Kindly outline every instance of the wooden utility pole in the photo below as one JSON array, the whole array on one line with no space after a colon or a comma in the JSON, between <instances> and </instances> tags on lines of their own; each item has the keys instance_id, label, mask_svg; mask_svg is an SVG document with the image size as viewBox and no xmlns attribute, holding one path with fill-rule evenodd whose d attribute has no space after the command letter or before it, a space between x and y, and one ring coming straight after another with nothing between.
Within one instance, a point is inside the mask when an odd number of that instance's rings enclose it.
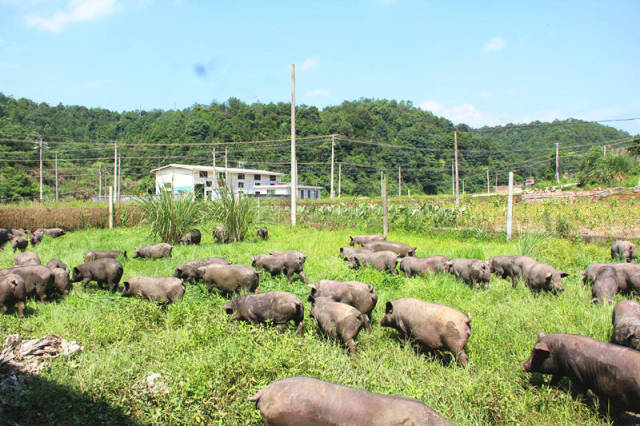
<instances>
[{"instance_id":1,"label":"wooden utility pole","mask_svg":"<svg viewBox=\"0 0 640 426\"><path fill-rule=\"evenodd\" d=\"M112 229L114 224L113 221L114 217L113 212L113 195L114 189L113 191L113 186L109 186L109 190L108 209L108 213L109 217L108 219L109 229Z\"/></svg>"},{"instance_id":2,"label":"wooden utility pole","mask_svg":"<svg viewBox=\"0 0 640 426\"><path fill-rule=\"evenodd\" d=\"M454 135L455 155L455 189L456 207L460 206L459 205L459 178L458 157L458 150L457 135L457 131L454 131Z\"/></svg>"},{"instance_id":3,"label":"wooden utility pole","mask_svg":"<svg viewBox=\"0 0 640 426\"><path fill-rule=\"evenodd\" d=\"M339 162L338 165L338 198L342 197L341 196L341 162Z\"/></svg>"},{"instance_id":4,"label":"wooden utility pole","mask_svg":"<svg viewBox=\"0 0 640 426\"><path fill-rule=\"evenodd\" d=\"M296 226L297 188L297 175L296 152L296 142L295 113L295 64L291 64L291 69L291 160L291 205L291 226Z\"/></svg>"},{"instance_id":5,"label":"wooden utility pole","mask_svg":"<svg viewBox=\"0 0 640 426\"><path fill-rule=\"evenodd\" d=\"M556 143L556 160L555 171L556 183L559 183L559 143Z\"/></svg>"},{"instance_id":6,"label":"wooden utility pole","mask_svg":"<svg viewBox=\"0 0 640 426\"><path fill-rule=\"evenodd\" d=\"M99 166L99 199L101 199L102 195L102 176L101 163Z\"/></svg>"},{"instance_id":7,"label":"wooden utility pole","mask_svg":"<svg viewBox=\"0 0 640 426\"><path fill-rule=\"evenodd\" d=\"M330 176L330 197L332 200L335 196L334 187L334 158L335 160L334 151L335 139L335 135L332 135L331 138L331 169Z\"/></svg>"},{"instance_id":8,"label":"wooden utility pole","mask_svg":"<svg viewBox=\"0 0 640 426\"><path fill-rule=\"evenodd\" d=\"M56 202L59 201L59 195L58 176L58 167L57 152L55 155L55 186Z\"/></svg>"},{"instance_id":9,"label":"wooden utility pole","mask_svg":"<svg viewBox=\"0 0 640 426\"><path fill-rule=\"evenodd\" d=\"M42 138L40 138L39 145L39 184L40 182L39 193L40 201L43 201L43 172L42 153L43 147Z\"/></svg>"},{"instance_id":10,"label":"wooden utility pole","mask_svg":"<svg viewBox=\"0 0 640 426\"><path fill-rule=\"evenodd\" d=\"M114 167L113 188L113 194L114 198L117 192L117 173L118 168L117 157L118 153L117 148L117 143L114 143Z\"/></svg>"},{"instance_id":11,"label":"wooden utility pole","mask_svg":"<svg viewBox=\"0 0 640 426\"><path fill-rule=\"evenodd\" d=\"M388 230L388 217L387 196L387 192L386 177L384 173L385 172L381 172L381 193L383 209L383 235L387 236Z\"/></svg>"},{"instance_id":12,"label":"wooden utility pole","mask_svg":"<svg viewBox=\"0 0 640 426\"><path fill-rule=\"evenodd\" d=\"M506 239L510 241L512 234L512 220L513 198L513 176L514 178L513 172L509 172L508 189L508 199L507 214L506 235Z\"/></svg>"},{"instance_id":13,"label":"wooden utility pole","mask_svg":"<svg viewBox=\"0 0 640 426\"><path fill-rule=\"evenodd\" d=\"M400 196L402 195L401 188L402 181L401 178L401 166L399 166L398 169L398 196Z\"/></svg>"},{"instance_id":14,"label":"wooden utility pole","mask_svg":"<svg viewBox=\"0 0 640 426\"><path fill-rule=\"evenodd\" d=\"M490 191L490 184L489 171L487 168L487 192L489 195Z\"/></svg>"}]
</instances>

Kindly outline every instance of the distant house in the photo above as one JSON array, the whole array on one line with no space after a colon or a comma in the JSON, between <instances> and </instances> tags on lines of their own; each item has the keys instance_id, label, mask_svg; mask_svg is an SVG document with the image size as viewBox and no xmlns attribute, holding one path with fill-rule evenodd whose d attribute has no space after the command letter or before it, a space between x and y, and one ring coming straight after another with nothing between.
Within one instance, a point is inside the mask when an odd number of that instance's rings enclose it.
<instances>
[{"instance_id":1,"label":"distant house","mask_svg":"<svg viewBox=\"0 0 640 426\"><path fill-rule=\"evenodd\" d=\"M219 189L227 180L227 185L237 194L239 193L259 197L290 197L291 184L281 182L282 173L256 169L234 168L173 164L169 164L150 171L156 175L156 194L159 194L162 188L171 190L175 193L188 192L193 192L197 197L215 200L219 198ZM303 199L309 198L314 199L320 199L322 187L318 186L309 186L298 184L298 198Z\"/></svg>"}]
</instances>

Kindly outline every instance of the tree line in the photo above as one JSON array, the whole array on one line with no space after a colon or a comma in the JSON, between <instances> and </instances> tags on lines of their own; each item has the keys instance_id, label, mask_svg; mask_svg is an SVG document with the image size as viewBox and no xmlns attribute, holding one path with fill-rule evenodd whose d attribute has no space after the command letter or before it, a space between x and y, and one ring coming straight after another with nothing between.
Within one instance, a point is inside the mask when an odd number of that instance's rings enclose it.
<instances>
[{"instance_id":1,"label":"tree line","mask_svg":"<svg viewBox=\"0 0 640 426\"><path fill-rule=\"evenodd\" d=\"M98 169L103 167L105 183L112 170L113 141L121 142L123 193L144 193L153 191L154 185L150 170L168 163L211 164L211 143L232 142L217 147L217 164L221 166L224 147L228 148L229 166L243 165L288 173L289 147L287 140L260 144L240 143L246 141L287 139L290 134L290 103L245 103L233 97L222 103L196 104L186 109L117 112L105 109L37 103L23 98L17 99L0 93L0 138L6 139L0 145L4 160L0 164L0 198L34 197L38 191L38 150L32 145L10 140L40 140L60 142L46 146L45 192L51 194L55 185L51 165L52 156L57 153L59 160L61 192L86 191L92 195L97 192ZM321 109L314 106L298 105L296 114L297 152L299 181L329 188L330 137L315 138L311 136L337 134L335 150L336 161L342 162L342 193L357 195L374 195L379 193L379 170L385 170L394 177L401 166L403 185L414 193L446 193L451 191L451 172L454 130L458 136L460 176L468 192L486 189L486 171L489 170L492 185L498 173L498 184L505 184L507 171L515 170L517 180L532 176L539 180L552 178L555 171L555 142L560 144L561 173L579 171L582 155L591 147L630 139L629 134L611 127L575 119L473 129L463 124L455 125L450 121L414 106L411 102L379 99L360 99ZM397 179L389 177L389 194L397 193Z\"/></svg>"}]
</instances>

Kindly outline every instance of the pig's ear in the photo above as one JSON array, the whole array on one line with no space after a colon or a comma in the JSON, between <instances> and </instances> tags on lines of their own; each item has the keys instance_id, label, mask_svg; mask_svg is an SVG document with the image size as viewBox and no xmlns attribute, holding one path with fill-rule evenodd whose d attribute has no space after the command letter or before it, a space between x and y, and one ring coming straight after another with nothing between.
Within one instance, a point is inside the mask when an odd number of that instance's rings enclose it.
<instances>
[{"instance_id":1,"label":"pig's ear","mask_svg":"<svg viewBox=\"0 0 640 426\"><path fill-rule=\"evenodd\" d=\"M309 295L307 300L313 305L315 301L315 298L313 294L311 294Z\"/></svg>"},{"instance_id":2,"label":"pig's ear","mask_svg":"<svg viewBox=\"0 0 640 426\"><path fill-rule=\"evenodd\" d=\"M565 277L569 276L569 273L563 272L561 272L560 275L561 278L565 278Z\"/></svg>"},{"instance_id":3,"label":"pig's ear","mask_svg":"<svg viewBox=\"0 0 640 426\"><path fill-rule=\"evenodd\" d=\"M79 271L77 267L74 267L72 273L75 275L79 274Z\"/></svg>"},{"instance_id":4,"label":"pig's ear","mask_svg":"<svg viewBox=\"0 0 640 426\"><path fill-rule=\"evenodd\" d=\"M549 282L552 278L552 275L554 275L550 272L545 275L545 282Z\"/></svg>"},{"instance_id":5,"label":"pig's ear","mask_svg":"<svg viewBox=\"0 0 640 426\"><path fill-rule=\"evenodd\" d=\"M124 281L123 284L125 290L128 291L129 291L130 287L130 285L128 281Z\"/></svg>"},{"instance_id":6,"label":"pig's ear","mask_svg":"<svg viewBox=\"0 0 640 426\"><path fill-rule=\"evenodd\" d=\"M392 302L388 301L386 304L385 313L388 314L393 312L393 307Z\"/></svg>"},{"instance_id":7,"label":"pig's ear","mask_svg":"<svg viewBox=\"0 0 640 426\"><path fill-rule=\"evenodd\" d=\"M547 344L543 342L539 342L534 345L534 350L537 351L546 352L546 353L550 352Z\"/></svg>"}]
</instances>

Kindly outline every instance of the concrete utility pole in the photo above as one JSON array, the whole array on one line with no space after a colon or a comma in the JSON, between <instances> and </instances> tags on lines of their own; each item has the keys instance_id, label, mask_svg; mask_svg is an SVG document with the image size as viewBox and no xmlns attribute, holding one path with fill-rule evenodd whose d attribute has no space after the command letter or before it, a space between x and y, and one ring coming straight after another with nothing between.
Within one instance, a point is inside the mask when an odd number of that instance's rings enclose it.
<instances>
[{"instance_id":1,"label":"concrete utility pole","mask_svg":"<svg viewBox=\"0 0 640 426\"><path fill-rule=\"evenodd\" d=\"M113 186L109 186L109 190L108 209L108 213L109 217L108 219L109 229L112 229L113 227Z\"/></svg>"},{"instance_id":2,"label":"concrete utility pole","mask_svg":"<svg viewBox=\"0 0 640 426\"><path fill-rule=\"evenodd\" d=\"M121 190L121 156L119 153L118 158L118 174L117 197L117 201L120 202Z\"/></svg>"},{"instance_id":3,"label":"concrete utility pole","mask_svg":"<svg viewBox=\"0 0 640 426\"><path fill-rule=\"evenodd\" d=\"M455 189L456 207L460 206L459 205L459 178L458 157L458 150L457 135L457 131L454 131L454 135L455 155Z\"/></svg>"},{"instance_id":4,"label":"concrete utility pole","mask_svg":"<svg viewBox=\"0 0 640 426\"><path fill-rule=\"evenodd\" d=\"M218 183L218 174L216 168L216 151L215 144L212 149L212 155L213 175L211 197L212 202L214 199L214 192L216 192L219 190Z\"/></svg>"},{"instance_id":5,"label":"concrete utility pole","mask_svg":"<svg viewBox=\"0 0 640 426\"><path fill-rule=\"evenodd\" d=\"M335 134L330 137L332 138L331 143L331 157L330 188L330 197L332 200L335 196L334 189L334 158L335 160L334 152L335 138Z\"/></svg>"},{"instance_id":6,"label":"concrete utility pole","mask_svg":"<svg viewBox=\"0 0 640 426\"><path fill-rule=\"evenodd\" d=\"M101 163L99 166L99 200L102 196L102 176Z\"/></svg>"},{"instance_id":7,"label":"concrete utility pole","mask_svg":"<svg viewBox=\"0 0 640 426\"><path fill-rule=\"evenodd\" d=\"M452 188L452 196L455 197L455 173L454 166L454 162L452 159L451 166L451 170Z\"/></svg>"},{"instance_id":8,"label":"concrete utility pole","mask_svg":"<svg viewBox=\"0 0 640 426\"><path fill-rule=\"evenodd\" d=\"M489 171L487 168L487 192L489 195L490 191L490 184Z\"/></svg>"},{"instance_id":9,"label":"concrete utility pole","mask_svg":"<svg viewBox=\"0 0 640 426\"><path fill-rule=\"evenodd\" d=\"M342 197L341 196L341 162L339 162L338 165L338 198Z\"/></svg>"},{"instance_id":10,"label":"concrete utility pole","mask_svg":"<svg viewBox=\"0 0 640 426\"><path fill-rule=\"evenodd\" d=\"M556 160L555 171L556 183L559 183L559 143L556 143Z\"/></svg>"},{"instance_id":11,"label":"concrete utility pole","mask_svg":"<svg viewBox=\"0 0 640 426\"><path fill-rule=\"evenodd\" d=\"M55 183L56 199L56 203L59 199L59 195L58 176L58 167L57 152L55 155Z\"/></svg>"},{"instance_id":12,"label":"concrete utility pole","mask_svg":"<svg viewBox=\"0 0 640 426\"><path fill-rule=\"evenodd\" d=\"M506 239L510 241L512 234L512 220L513 198L513 179L514 175L513 172L509 172L508 189L508 203L507 214L506 235Z\"/></svg>"},{"instance_id":13,"label":"concrete utility pole","mask_svg":"<svg viewBox=\"0 0 640 426\"><path fill-rule=\"evenodd\" d=\"M387 236L388 230L388 215L387 198L387 194L386 175L381 171L381 195L383 207L383 235Z\"/></svg>"},{"instance_id":14,"label":"concrete utility pole","mask_svg":"<svg viewBox=\"0 0 640 426\"><path fill-rule=\"evenodd\" d=\"M463 178L462 183L462 187L463 191L462 192L464 196L465 193L465 181Z\"/></svg>"},{"instance_id":15,"label":"concrete utility pole","mask_svg":"<svg viewBox=\"0 0 640 426\"><path fill-rule=\"evenodd\" d=\"M118 153L117 150L117 143L114 143L114 167L113 188L113 194L114 198L117 191L117 171L118 167L117 158Z\"/></svg>"},{"instance_id":16,"label":"concrete utility pole","mask_svg":"<svg viewBox=\"0 0 640 426\"><path fill-rule=\"evenodd\" d=\"M399 166L398 169L398 196L400 196L402 195L401 188L402 181L401 178L401 166Z\"/></svg>"},{"instance_id":17,"label":"concrete utility pole","mask_svg":"<svg viewBox=\"0 0 640 426\"><path fill-rule=\"evenodd\" d=\"M40 138L39 145L39 181L40 185L39 192L40 201L43 201L43 170L42 157L42 153L43 147L42 138Z\"/></svg>"},{"instance_id":18,"label":"concrete utility pole","mask_svg":"<svg viewBox=\"0 0 640 426\"><path fill-rule=\"evenodd\" d=\"M296 148L295 109L295 64L291 64L291 69L291 161L291 216L291 226L296 226L296 216L297 194L297 175L296 152Z\"/></svg>"},{"instance_id":19,"label":"concrete utility pole","mask_svg":"<svg viewBox=\"0 0 640 426\"><path fill-rule=\"evenodd\" d=\"M228 158L227 153L228 155L227 148L225 145L224 163L225 165L225 186L228 188L230 188L228 180L229 176L228 171Z\"/></svg>"}]
</instances>

